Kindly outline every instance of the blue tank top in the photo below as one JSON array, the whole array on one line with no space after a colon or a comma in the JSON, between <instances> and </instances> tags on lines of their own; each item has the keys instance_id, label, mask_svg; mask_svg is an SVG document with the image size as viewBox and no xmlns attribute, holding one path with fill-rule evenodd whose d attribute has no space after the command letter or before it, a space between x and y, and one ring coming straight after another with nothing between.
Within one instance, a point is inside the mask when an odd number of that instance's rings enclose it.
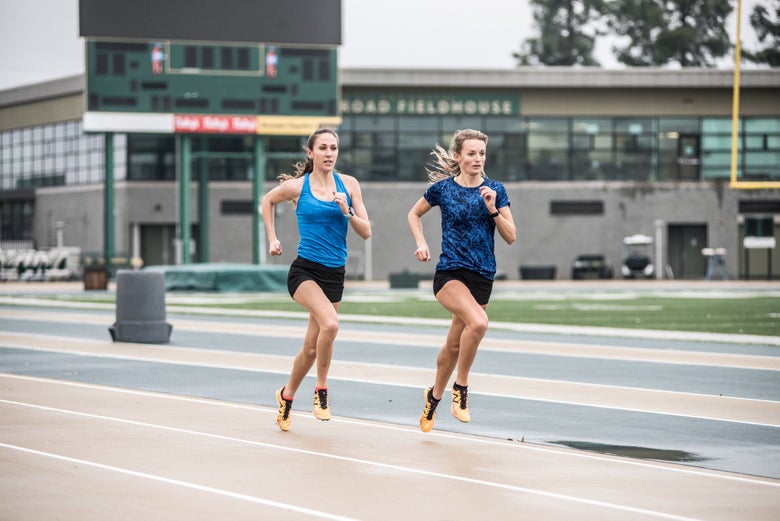
<instances>
[{"instance_id":1,"label":"blue tank top","mask_svg":"<svg viewBox=\"0 0 780 521\"><path fill-rule=\"evenodd\" d=\"M296 213L300 238L298 249L299 257L318 263L331 268L338 268L346 265L347 255L346 237L348 229L348 220L343 214L338 204L332 201L324 201L317 198L312 194L309 181L309 173L305 173L304 179L301 191L296 207ZM351 199L339 175L334 170L333 174L337 191L347 194L347 204L351 207Z\"/></svg>"}]
</instances>

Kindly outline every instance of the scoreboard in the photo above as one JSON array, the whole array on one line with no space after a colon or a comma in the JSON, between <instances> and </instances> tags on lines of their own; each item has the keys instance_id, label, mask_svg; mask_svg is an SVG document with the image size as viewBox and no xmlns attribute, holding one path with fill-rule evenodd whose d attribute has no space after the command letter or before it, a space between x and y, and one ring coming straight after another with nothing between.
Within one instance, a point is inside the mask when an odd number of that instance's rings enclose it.
<instances>
[{"instance_id":1,"label":"scoreboard","mask_svg":"<svg viewBox=\"0 0 780 521\"><path fill-rule=\"evenodd\" d=\"M295 3L277 0L226 0L222 2L207 0L81 0L81 34L85 36L86 76L84 128L88 131L307 134L319 125L340 123L340 95L336 46L340 41L340 0L307 0Z\"/></svg>"},{"instance_id":2,"label":"scoreboard","mask_svg":"<svg viewBox=\"0 0 780 521\"><path fill-rule=\"evenodd\" d=\"M197 114L315 115L336 116L338 108L337 67L336 50L327 48L283 47L262 44L248 45L232 45L199 43L87 41L87 111L151 112L156 113L183 112Z\"/></svg>"},{"instance_id":3,"label":"scoreboard","mask_svg":"<svg viewBox=\"0 0 780 521\"><path fill-rule=\"evenodd\" d=\"M209 115L265 117L259 124L282 120L294 125L296 117L303 117L305 121L324 117L329 123L337 122L340 108L336 49L323 47L280 46L264 44L185 43L171 42L103 41L87 40L86 130L107 130L101 126L95 127L95 121L107 121L92 113L136 113L138 118L114 118L116 122L148 119L149 124L160 119L143 118L143 115L171 115L174 127L172 131L191 131L192 121L208 121L248 122L233 128L217 128L217 133L254 133L250 119L198 118L184 120L175 116ZM149 131L164 131L168 129L152 125ZM177 120L186 122L177 126Z\"/></svg>"}]
</instances>

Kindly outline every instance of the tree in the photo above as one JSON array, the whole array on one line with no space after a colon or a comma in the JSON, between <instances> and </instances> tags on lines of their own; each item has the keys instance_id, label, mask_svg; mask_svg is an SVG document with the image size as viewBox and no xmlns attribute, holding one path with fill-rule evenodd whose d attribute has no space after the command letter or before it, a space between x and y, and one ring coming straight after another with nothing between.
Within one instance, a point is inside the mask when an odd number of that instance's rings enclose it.
<instances>
[{"instance_id":1,"label":"tree","mask_svg":"<svg viewBox=\"0 0 780 521\"><path fill-rule=\"evenodd\" d=\"M755 63L767 64L773 67L780 67L780 0L775 0L774 17L772 19L764 5L756 5L750 17L750 22L755 31L759 42L766 47L760 48L755 52L750 52L746 51L742 53L746 59Z\"/></svg>"},{"instance_id":2,"label":"tree","mask_svg":"<svg viewBox=\"0 0 780 521\"><path fill-rule=\"evenodd\" d=\"M726 21L732 10L729 0L614 0L608 7L608 25L617 36L626 38L628 42L624 45L615 45L612 49L619 62L631 66L659 66L676 63L683 67L712 67L717 59L727 55L731 47Z\"/></svg>"},{"instance_id":3,"label":"tree","mask_svg":"<svg viewBox=\"0 0 780 521\"><path fill-rule=\"evenodd\" d=\"M604 0L530 0L533 11L534 28L540 33L538 37L526 39L519 52L513 53L513 57L518 60L518 65L537 65L560 66L583 65L600 65L593 57L596 38L601 34L594 24L601 16Z\"/></svg>"}]
</instances>

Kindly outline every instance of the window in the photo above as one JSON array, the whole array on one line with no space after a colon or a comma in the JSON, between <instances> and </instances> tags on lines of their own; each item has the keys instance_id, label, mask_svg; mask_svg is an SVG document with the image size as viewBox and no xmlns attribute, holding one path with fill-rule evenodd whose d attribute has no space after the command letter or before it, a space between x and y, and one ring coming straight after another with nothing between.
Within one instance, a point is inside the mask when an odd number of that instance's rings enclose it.
<instances>
[{"instance_id":1,"label":"window","mask_svg":"<svg viewBox=\"0 0 780 521\"><path fill-rule=\"evenodd\" d=\"M550 202L550 215L604 215L604 205L603 201L577 200L554 200Z\"/></svg>"}]
</instances>

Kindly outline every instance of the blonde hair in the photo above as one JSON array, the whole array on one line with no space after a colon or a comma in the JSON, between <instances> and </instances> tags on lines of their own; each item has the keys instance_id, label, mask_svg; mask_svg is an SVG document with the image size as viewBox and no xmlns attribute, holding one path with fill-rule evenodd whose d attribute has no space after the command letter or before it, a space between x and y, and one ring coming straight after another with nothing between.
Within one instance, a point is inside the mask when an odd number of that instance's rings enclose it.
<instances>
[{"instance_id":1,"label":"blonde hair","mask_svg":"<svg viewBox=\"0 0 780 521\"><path fill-rule=\"evenodd\" d=\"M436 182L446 178L456 176L461 173L459 163L452 157L456 153L461 154L464 141L472 139L482 140L487 146L488 140L488 136L484 133L480 131L472 129L463 129L455 132L450 144L449 151L444 149L441 145L437 144L430 154L434 157L434 161L426 166L426 171L430 182Z\"/></svg>"},{"instance_id":2,"label":"blonde hair","mask_svg":"<svg viewBox=\"0 0 780 521\"><path fill-rule=\"evenodd\" d=\"M313 160L307 157L306 162L301 162L299 161L292 164L294 170L294 174L284 173L276 177L282 182L300 177L302 174L313 171ZM324 133L328 133L334 136L338 144L339 138L337 133L334 129L326 128L321 128L312 133L307 139L304 150L313 150L316 143L317 138Z\"/></svg>"}]
</instances>

